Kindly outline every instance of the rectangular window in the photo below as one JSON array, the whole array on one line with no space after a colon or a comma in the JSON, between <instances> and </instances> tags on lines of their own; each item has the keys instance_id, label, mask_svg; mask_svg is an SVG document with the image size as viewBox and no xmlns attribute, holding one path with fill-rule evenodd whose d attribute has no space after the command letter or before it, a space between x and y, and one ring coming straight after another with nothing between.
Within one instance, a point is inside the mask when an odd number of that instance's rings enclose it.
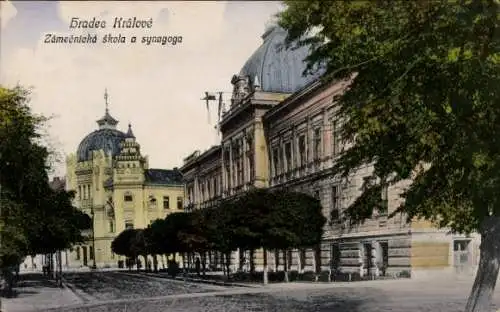
<instances>
[{"instance_id":1,"label":"rectangular window","mask_svg":"<svg viewBox=\"0 0 500 312\"><path fill-rule=\"evenodd\" d=\"M127 194L125 195L124 196L124 201L127 202L132 202L133 198L131 194Z\"/></svg>"},{"instance_id":2,"label":"rectangular window","mask_svg":"<svg viewBox=\"0 0 500 312\"><path fill-rule=\"evenodd\" d=\"M115 229L114 228L114 221L109 221L109 231L110 233L114 233Z\"/></svg>"},{"instance_id":3,"label":"rectangular window","mask_svg":"<svg viewBox=\"0 0 500 312\"><path fill-rule=\"evenodd\" d=\"M273 159L273 168L274 176L280 175L279 174L279 156L278 149L274 147L272 155Z\"/></svg>"},{"instance_id":4,"label":"rectangular window","mask_svg":"<svg viewBox=\"0 0 500 312\"><path fill-rule=\"evenodd\" d=\"M243 159L243 155L240 155L238 161L238 183L239 185L243 184L244 180L244 172Z\"/></svg>"},{"instance_id":5,"label":"rectangular window","mask_svg":"<svg viewBox=\"0 0 500 312\"><path fill-rule=\"evenodd\" d=\"M207 180L206 185L207 183L207 197L208 199L211 198L212 193L211 182L210 180Z\"/></svg>"},{"instance_id":6,"label":"rectangular window","mask_svg":"<svg viewBox=\"0 0 500 312\"><path fill-rule=\"evenodd\" d=\"M340 191L339 186L333 186L331 192L331 199L332 203L331 212L331 221L334 223L338 223L340 220Z\"/></svg>"},{"instance_id":7,"label":"rectangular window","mask_svg":"<svg viewBox=\"0 0 500 312\"><path fill-rule=\"evenodd\" d=\"M81 258L80 253L80 247L77 247L76 250L76 260L80 260L80 256Z\"/></svg>"},{"instance_id":8,"label":"rectangular window","mask_svg":"<svg viewBox=\"0 0 500 312\"><path fill-rule=\"evenodd\" d=\"M250 152L248 155L248 162L250 177L250 181L251 181L255 178L254 165L254 156L253 152Z\"/></svg>"},{"instance_id":9,"label":"rectangular window","mask_svg":"<svg viewBox=\"0 0 500 312\"><path fill-rule=\"evenodd\" d=\"M170 207L169 200L169 196L163 196L163 208L165 209L169 209Z\"/></svg>"},{"instance_id":10,"label":"rectangular window","mask_svg":"<svg viewBox=\"0 0 500 312\"><path fill-rule=\"evenodd\" d=\"M289 172L292 168L292 147L291 142L287 142L285 145L285 160L286 166L285 170Z\"/></svg>"},{"instance_id":11,"label":"rectangular window","mask_svg":"<svg viewBox=\"0 0 500 312\"><path fill-rule=\"evenodd\" d=\"M94 260L94 250L92 246L90 246L89 249L89 258L90 260Z\"/></svg>"},{"instance_id":12,"label":"rectangular window","mask_svg":"<svg viewBox=\"0 0 500 312\"><path fill-rule=\"evenodd\" d=\"M134 225L132 221L126 221L125 224L125 229L133 229L134 227Z\"/></svg>"},{"instance_id":13,"label":"rectangular window","mask_svg":"<svg viewBox=\"0 0 500 312\"><path fill-rule=\"evenodd\" d=\"M111 250L111 259L115 259L115 255Z\"/></svg>"},{"instance_id":14,"label":"rectangular window","mask_svg":"<svg viewBox=\"0 0 500 312\"><path fill-rule=\"evenodd\" d=\"M314 146L313 150L314 156L313 154L314 160L319 160L321 157L321 130L320 128L316 128L314 131L313 141Z\"/></svg>"},{"instance_id":15,"label":"rectangular window","mask_svg":"<svg viewBox=\"0 0 500 312\"><path fill-rule=\"evenodd\" d=\"M381 195L382 207L381 211L379 211L379 215L383 216L387 215L388 211L388 188L387 186L383 186L382 189Z\"/></svg>"},{"instance_id":16,"label":"rectangular window","mask_svg":"<svg viewBox=\"0 0 500 312\"><path fill-rule=\"evenodd\" d=\"M338 125L338 121L337 120L333 120L332 125L332 156L336 156L340 152L340 148L339 144L340 140Z\"/></svg>"},{"instance_id":17,"label":"rectangular window","mask_svg":"<svg viewBox=\"0 0 500 312\"><path fill-rule=\"evenodd\" d=\"M183 197L177 197L177 209L183 209Z\"/></svg>"},{"instance_id":18,"label":"rectangular window","mask_svg":"<svg viewBox=\"0 0 500 312\"><path fill-rule=\"evenodd\" d=\"M305 135L301 135L298 140L299 152L299 162L300 166L304 166L307 162L307 158L306 145Z\"/></svg>"}]
</instances>

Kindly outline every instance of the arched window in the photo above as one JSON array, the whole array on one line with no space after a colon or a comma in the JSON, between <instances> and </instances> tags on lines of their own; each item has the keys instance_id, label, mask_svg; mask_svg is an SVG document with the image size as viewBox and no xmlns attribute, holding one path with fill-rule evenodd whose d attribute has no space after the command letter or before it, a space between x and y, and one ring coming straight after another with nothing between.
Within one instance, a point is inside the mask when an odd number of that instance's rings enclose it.
<instances>
[{"instance_id":1,"label":"arched window","mask_svg":"<svg viewBox=\"0 0 500 312\"><path fill-rule=\"evenodd\" d=\"M155 205L156 205L157 200L156 199L154 196L155 195L149 195L149 203Z\"/></svg>"}]
</instances>

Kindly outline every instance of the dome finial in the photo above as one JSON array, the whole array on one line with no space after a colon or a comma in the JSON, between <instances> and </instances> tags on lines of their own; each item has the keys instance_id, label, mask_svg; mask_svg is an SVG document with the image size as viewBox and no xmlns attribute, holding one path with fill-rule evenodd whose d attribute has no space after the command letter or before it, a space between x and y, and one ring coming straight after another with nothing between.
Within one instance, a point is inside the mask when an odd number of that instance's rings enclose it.
<instances>
[{"instance_id":1,"label":"dome finial","mask_svg":"<svg viewBox=\"0 0 500 312\"><path fill-rule=\"evenodd\" d=\"M108 100L109 96L108 95L107 88L105 88L104 98L105 100L105 112L108 113L109 113L108 104Z\"/></svg>"},{"instance_id":2,"label":"dome finial","mask_svg":"<svg viewBox=\"0 0 500 312\"><path fill-rule=\"evenodd\" d=\"M104 96L105 104L105 113L103 117L101 119L97 120L98 126L99 124L99 129L105 129L103 128L111 129L115 129L117 124L118 124L118 121L112 117L109 113L108 102L109 96L107 90L107 88L105 88Z\"/></svg>"}]
</instances>

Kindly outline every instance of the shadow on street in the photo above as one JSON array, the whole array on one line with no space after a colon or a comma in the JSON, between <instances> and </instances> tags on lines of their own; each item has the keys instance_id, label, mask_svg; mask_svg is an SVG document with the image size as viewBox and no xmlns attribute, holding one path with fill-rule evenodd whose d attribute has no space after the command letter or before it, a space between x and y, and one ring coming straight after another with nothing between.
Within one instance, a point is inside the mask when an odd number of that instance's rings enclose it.
<instances>
[{"instance_id":1,"label":"shadow on street","mask_svg":"<svg viewBox=\"0 0 500 312\"><path fill-rule=\"evenodd\" d=\"M0 289L0 297L5 298L13 298L26 297L30 295L38 294L40 292L36 289L43 288L60 288L56 285L55 281L51 280L46 276L44 276L40 273L31 273L27 274L20 274L11 292L6 289Z\"/></svg>"}]
</instances>

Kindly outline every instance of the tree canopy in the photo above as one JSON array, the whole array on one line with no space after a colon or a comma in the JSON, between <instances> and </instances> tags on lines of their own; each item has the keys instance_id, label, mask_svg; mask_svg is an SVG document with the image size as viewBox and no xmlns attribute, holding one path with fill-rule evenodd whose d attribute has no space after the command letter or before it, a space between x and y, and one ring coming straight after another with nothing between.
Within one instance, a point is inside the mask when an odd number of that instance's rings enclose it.
<instances>
[{"instance_id":1,"label":"tree canopy","mask_svg":"<svg viewBox=\"0 0 500 312\"><path fill-rule=\"evenodd\" d=\"M11 89L0 87L0 232L1 236L0 257L0 268L4 269L18 265L25 256L40 253L52 253L58 250L69 248L74 244L83 241L81 231L90 227L90 218L72 206L73 192L52 189L49 184L48 169L49 171L48 159L51 154L47 146L42 143L43 137L40 130L48 119L34 114L29 107L30 91L19 86Z\"/></svg>"},{"instance_id":2,"label":"tree canopy","mask_svg":"<svg viewBox=\"0 0 500 312\"><path fill-rule=\"evenodd\" d=\"M131 258L147 254L152 255L176 253L202 253L210 251L217 251L226 254L239 248L245 250L267 249L284 250L296 248L307 248L316 246L321 240L326 219L323 215L321 206L318 200L306 194L293 192L275 192L267 190L254 190L235 198L224 200L214 207L188 212L169 213L165 218L156 220L147 229L126 229L117 236L112 243L112 252Z\"/></svg>"},{"instance_id":3,"label":"tree canopy","mask_svg":"<svg viewBox=\"0 0 500 312\"><path fill-rule=\"evenodd\" d=\"M281 23L289 32L289 42L297 41L301 44L312 44L312 52L307 59L309 65L321 64L327 68L325 79L352 79L347 90L338 99L338 118L344 121L342 129L343 140L353 145L345 151L334 170L346 176L364 164L374 164L373 178L365 187L364 196L380 196L374 189L416 176L410 188L404 195L406 201L399 211L406 213L409 219L420 217L437 221L442 225L464 233L477 230L482 219L491 214L498 214L499 160L500 151L497 136L500 130L498 119L500 113L498 84L500 78L498 65L500 40L495 34L498 28L498 2L465 1L462 5L454 1L383 1L329 2L311 1L307 2L287 2L287 10L281 14ZM310 35L312 29L319 30Z\"/></svg>"},{"instance_id":4,"label":"tree canopy","mask_svg":"<svg viewBox=\"0 0 500 312\"><path fill-rule=\"evenodd\" d=\"M379 207L381 189L403 180L410 181L410 186L402 195L405 200L394 213L404 213L409 221L419 217L429 220L440 226L462 233L481 232L484 243L487 234L494 228L484 228L491 218L500 217L500 143L500 104L499 99L500 67L499 4L497 0L473 1L444 1L309 1L305 2L285 1L287 8L279 16L281 26L288 30L288 44L311 44L311 53L307 59L309 71L319 65L326 69L325 82L348 80L348 87L336 100L339 120L343 123L341 133L342 139L348 146L333 169L335 173L347 177L362 165L372 164L374 169L371 177L367 179L361 196L346 211L346 216L356 223L371 216L374 209ZM488 300L471 300L466 311L484 311ZM496 253L492 258L500 259L498 248L481 248L482 259L489 258L484 252ZM480 270L475 288L482 282L484 272ZM493 283L489 283L486 297L490 296ZM497 265L490 273L496 277L498 273Z\"/></svg>"}]
</instances>

